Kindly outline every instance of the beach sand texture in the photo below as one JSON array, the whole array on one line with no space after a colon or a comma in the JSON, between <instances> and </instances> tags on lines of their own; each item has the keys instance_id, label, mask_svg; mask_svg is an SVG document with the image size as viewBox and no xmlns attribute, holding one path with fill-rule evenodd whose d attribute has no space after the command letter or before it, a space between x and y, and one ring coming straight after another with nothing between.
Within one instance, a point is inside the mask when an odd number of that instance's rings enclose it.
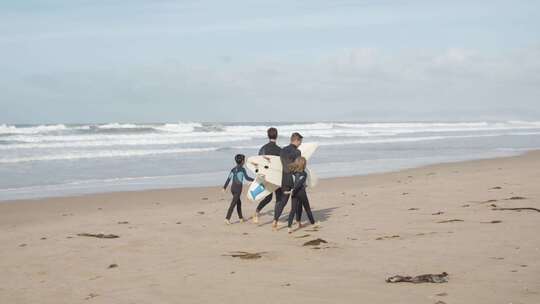
<instances>
[{"instance_id":1,"label":"beach sand texture","mask_svg":"<svg viewBox=\"0 0 540 304\"><path fill-rule=\"evenodd\" d=\"M540 152L534 151L522 156L437 165L391 173L323 180L309 194L319 229L307 226L288 235L283 222L278 233L271 230L273 203L268 205L258 225L250 222L240 224L234 212L231 226L223 224L231 193L223 194L218 187L100 194L86 196L0 203L0 303L354 303L531 303L540 303L540 212L533 209L507 210L503 208L540 208ZM416 275L443 272L449 273L448 283L386 283L384 279L396 275ZM243 198L244 217L251 217L256 205Z\"/></svg>"}]
</instances>

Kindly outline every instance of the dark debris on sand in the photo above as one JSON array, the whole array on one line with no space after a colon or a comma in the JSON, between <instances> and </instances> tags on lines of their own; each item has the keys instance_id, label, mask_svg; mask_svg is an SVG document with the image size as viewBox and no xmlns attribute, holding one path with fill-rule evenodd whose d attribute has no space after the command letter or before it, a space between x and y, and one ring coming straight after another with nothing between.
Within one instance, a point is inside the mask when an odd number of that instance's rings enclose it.
<instances>
[{"instance_id":1,"label":"dark debris on sand","mask_svg":"<svg viewBox=\"0 0 540 304\"><path fill-rule=\"evenodd\" d=\"M444 220L436 222L438 223L447 223L460 222L464 222L464 220L458 219L451 219L449 220Z\"/></svg>"},{"instance_id":2,"label":"dark debris on sand","mask_svg":"<svg viewBox=\"0 0 540 304\"><path fill-rule=\"evenodd\" d=\"M316 238L318 239L311 240L304 243L303 246L317 246L323 243L325 244L328 242L325 240L320 238Z\"/></svg>"},{"instance_id":3,"label":"dark debris on sand","mask_svg":"<svg viewBox=\"0 0 540 304\"><path fill-rule=\"evenodd\" d=\"M492 210L498 211L502 211L506 210L511 211L520 211L527 210L540 212L540 209L535 208L531 207L517 207L515 208L492 208Z\"/></svg>"},{"instance_id":4,"label":"dark debris on sand","mask_svg":"<svg viewBox=\"0 0 540 304\"><path fill-rule=\"evenodd\" d=\"M527 198L520 196L513 196L511 197L504 200L524 200Z\"/></svg>"},{"instance_id":5,"label":"dark debris on sand","mask_svg":"<svg viewBox=\"0 0 540 304\"><path fill-rule=\"evenodd\" d=\"M101 234L103 233L98 234L84 233L79 233L81 234L77 234L77 236L86 237L93 237L103 239L110 239L119 238L119 236L118 235L110 234Z\"/></svg>"},{"instance_id":6,"label":"dark debris on sand","mask_svg":"<svg viewBox=\"0 0 540 304\"><path fill-rule=\"evenodd\" d=\"M223 256L229 256L234 258L247 259L245 260L259 259L267 252L258 252L252 253L241 251L234 251L236 252L232 252L229 254Z\"/></svg>"},{"instance_id":7,"label":"dark debris on sand","mask_svg":"<svg viewBox=\"0 0 540 304\"><path fill-rule=\"evenodd\" d=\"M400 235L393 235L389 236L384 236L378 237L374 240L378 240L391 239L400 238Z\"/></svg>"},{"instance_id":8,"label":"dark debris on sand","mask_svg":"<svg viewBox=\"0 0 540 304\"><path fill-rule=\"evenodd\" d=\"M99 296L98 294L94 293L90 293L85 299L85 300L89 300Z\"/></svg>"},{"instance_id":9,"label":"dark debris on sand","mask_svg":"<svg viewBox=\"0 0 540 304\"><path fill-rule=\"evenodd\" d=\"M387 278L386 281L388 283L392 283L405 282L418 284L419 283L444 283L448 282L448 274L445 272L438 274L425 274L412 277L410 276L405 276L397 275Z\"/></svg>"},{"instance_id":10,"label":"dark debris on sand","mask_svg":"<svg viewBox=\"0 0 540 304\"><path fill-rule=\"evenodd\" d=\"M116 264L110 264L108 267L108 269L116 268L119 266Z\"/></svg>"}]
</instances>

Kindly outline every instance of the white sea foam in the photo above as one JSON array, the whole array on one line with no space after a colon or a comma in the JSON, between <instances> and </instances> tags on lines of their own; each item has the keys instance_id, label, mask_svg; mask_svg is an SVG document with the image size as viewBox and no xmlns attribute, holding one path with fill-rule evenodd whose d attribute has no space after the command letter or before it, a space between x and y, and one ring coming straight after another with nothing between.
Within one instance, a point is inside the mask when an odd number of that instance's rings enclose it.
<instances>
[{"instance_id":1,"label":"white sea foam","mask_svg":"<svg viewBox=\"0 0 540 304\"><path fill-rule=\"evenodd\" d=\"M134 129L144 127L144 125L129 124L111 123L110 124L98 125L97 128L102 129Z\"/></svg>"},{"instance_id":2,"label":"white sea foam","mask_svg":"<svg viewBox=\"0 0 540 304\"><path fill-rule=\"evenodd\" d=\"M51 125L44 125L29 127L19 127L7 125L3 124L4 125L0 125L0 134L34 134L65 130L68 128L63 124Z\"/></svg>"}]
</instances>

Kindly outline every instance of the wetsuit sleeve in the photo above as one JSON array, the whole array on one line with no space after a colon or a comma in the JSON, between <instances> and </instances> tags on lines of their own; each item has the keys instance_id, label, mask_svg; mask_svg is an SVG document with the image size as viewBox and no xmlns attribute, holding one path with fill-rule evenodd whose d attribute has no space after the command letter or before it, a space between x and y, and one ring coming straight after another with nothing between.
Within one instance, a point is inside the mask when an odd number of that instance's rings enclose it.
<instances>
[{"instance_id":1,"label":"wetsuit sleeve","mask_svg":"<svg viewBox=\"0 0 540 304\"><path fill-rule=\"evenodd\" d=\"M246 168L242 168L242 171L244 176L246 180L251 182L255 180L254 179L248 175L245 169Z\"/></svg>"},{"instance_id":2,"label":"wetsuit sleeve","mask_svg":"<svg viewBox=\"0 0 540 304\"><path fill-rule=\"evenodd\" d=\"M234 175L232 171L231 171L223 187L225 190L228 186L228 185L233 177L233 175Z\"/></svg>"},{"instance_id":3,"label":"wetsuit sleeve","mask_svg":"<svg viewBox=\"0 0 540 304\"><path fill-rule=\"evenodd\" d=\"M259 156L266 155L265 152L265 146L264 146L262 147L261 147L258 153Z\"/></svg>"},{"instance_id":4,"label":"wetsuit sleeve","mask_svg":"<svg viewBox=\"0 0 540 304\"><path fill-rule=\"evenodd\" d=\"M293 191L295 192L299 190L305 185L306 180L306 176L305 174L301 174L299 175L295 175Z\"/></svg>"}]
</instances>

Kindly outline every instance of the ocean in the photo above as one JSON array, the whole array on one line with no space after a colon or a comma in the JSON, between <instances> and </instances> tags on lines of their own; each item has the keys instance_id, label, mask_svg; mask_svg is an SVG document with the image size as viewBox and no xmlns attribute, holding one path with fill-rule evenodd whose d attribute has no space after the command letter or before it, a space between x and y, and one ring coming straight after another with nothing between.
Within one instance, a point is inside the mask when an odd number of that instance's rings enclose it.
<instances>
[{"instance_id":1,"label":"ocean","mask_svg":"<svg viewBox=\"0 0 540 304\"><path fill-rule=\"evenodd\" d=\"M285 146L291 133L297 131L304 135L306 142L316 142L321 145L308 164L319 177L348 176L390 171L436 163L514 155L529 150L540 148L540 121L479 121L474 122L364 122L272 123L204 123L194 122L131 124L112 123L104 124L8 125L0 123L0 200L24 199L118 191L198 186L221 186L233 166L235 154L255 155L262 144L266 143L266 129L271 126L277 127L280 133L279 144Z\"/></svg>"}]
</instances>

